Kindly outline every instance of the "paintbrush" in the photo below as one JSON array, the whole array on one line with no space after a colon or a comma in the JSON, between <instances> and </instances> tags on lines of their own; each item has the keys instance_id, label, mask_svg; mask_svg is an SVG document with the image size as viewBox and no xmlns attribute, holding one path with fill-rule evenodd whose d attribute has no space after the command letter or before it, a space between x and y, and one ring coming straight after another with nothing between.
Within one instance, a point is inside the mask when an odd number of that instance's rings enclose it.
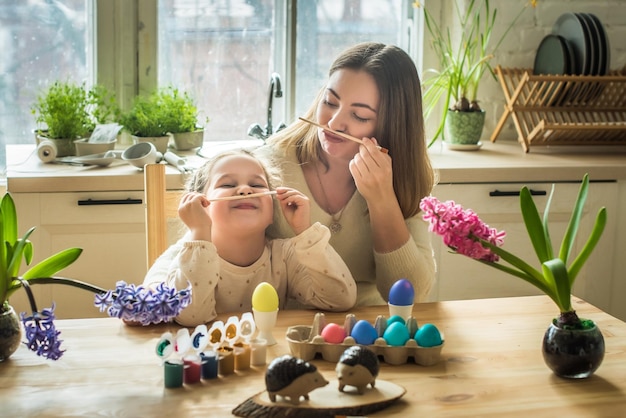
<instances>
[{"instance_id":1,"label":"paintbrush","mask_svg":"<svg viewBox=\"0 0 626 418\"><path fill-rule=\"evenodd\" d=\"M322 129L336 135L360 144L364 144L362 140L355 137L329 128L312 121L306 119L299 116L299 119ZM388 149L378 146L379 150L384 153L388 153Z\"/></svg>"},{"instance_id":2,"label":"paintbrush","mask_svg":"<svg viewBox=\"0 0 626 418\"><path fill-rule=\"evenodd\" d=\"M210 201L217 201L236 200L249 198L265 196L270 195L274 195L278 192L274 191L265 191L267 192L263 192L245 195L239 195L220 197L208 199Z\"/></svg>"}]
</instances>

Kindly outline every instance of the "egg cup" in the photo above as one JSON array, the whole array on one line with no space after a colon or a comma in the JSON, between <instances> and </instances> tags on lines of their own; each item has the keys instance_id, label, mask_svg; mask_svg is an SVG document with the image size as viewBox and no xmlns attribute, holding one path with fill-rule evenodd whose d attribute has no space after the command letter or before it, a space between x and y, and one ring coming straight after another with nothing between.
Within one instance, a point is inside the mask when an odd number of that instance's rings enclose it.
<instances>
[{"instance_id":1,"label":"egg cup","mask_svg":"<svg viewBox=\"0 0 626 418\"><path fill-rule=\"evenodd\" d=\"M277 343L275 339L272 334L272 331L276 323L278 310L267 312L259 311L253 308L253 312L256 328L259 332L257 338L266 340L268 346L274 345Z\"/></svg>"},{"instance_id":2,"label":"egg cup","mask_svg":"<svg viewBox=\"0 0 626 418\"><path fill-rule=\"evenodd\" d=\"M396 305L389 303L388 304L390 317L393 316L399 316L405 320L405 321L412 315L413 305L414 304L406 305Z\"/></svg>"}]
</instances>

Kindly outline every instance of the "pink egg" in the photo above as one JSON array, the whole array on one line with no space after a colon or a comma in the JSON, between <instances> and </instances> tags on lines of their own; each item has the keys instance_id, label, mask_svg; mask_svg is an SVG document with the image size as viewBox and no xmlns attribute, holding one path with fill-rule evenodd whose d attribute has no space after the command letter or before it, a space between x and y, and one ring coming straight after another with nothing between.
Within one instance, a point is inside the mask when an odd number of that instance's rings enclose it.
<instances>
[{"instance_id":1,"label":"pink egg","mask_svg":"<svg viewBox=\"0 0 626 418\"><path fill-rule=\"evenodd\" d=\"M337 324L333 323L329 323L322 329L321 335L327 343L331 343L336 344L342 343L346 337L346 333L344 328Z\"/></svg>"}]
</instances>

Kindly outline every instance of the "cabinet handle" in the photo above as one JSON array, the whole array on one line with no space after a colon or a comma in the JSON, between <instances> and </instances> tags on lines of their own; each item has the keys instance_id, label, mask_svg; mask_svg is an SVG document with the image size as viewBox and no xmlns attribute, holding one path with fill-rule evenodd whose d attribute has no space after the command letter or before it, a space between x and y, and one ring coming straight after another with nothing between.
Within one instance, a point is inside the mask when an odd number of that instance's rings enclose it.
<instances>
[{"instance_id":1,"label":"cabinet handle","mask_svg":"<svg viewBox=\"0 0 626 418\"><path fill-rule=\"evenodd\" d=\"M80 206L86 206L109 205L128 205L141 204L143 203L142 199L126 198L128 199L113 199L93 200L95 199L78 200L77 203Z\"/></svg>"},{"instance_id":2,"label":"cabinet handle","mask_svg":"<svg viewBox=\"0 0 626 418\"><path fill-rule=\"evenodd\" d=\"M520 195L520 191L501 191L496 189L496 190L489 192L489 196L493 197L514 196L518 196ZM547 195L547 192L542 190L536 190L530 189L530 192L531 196L543 196Z\"/></svg>"}]
</instances>

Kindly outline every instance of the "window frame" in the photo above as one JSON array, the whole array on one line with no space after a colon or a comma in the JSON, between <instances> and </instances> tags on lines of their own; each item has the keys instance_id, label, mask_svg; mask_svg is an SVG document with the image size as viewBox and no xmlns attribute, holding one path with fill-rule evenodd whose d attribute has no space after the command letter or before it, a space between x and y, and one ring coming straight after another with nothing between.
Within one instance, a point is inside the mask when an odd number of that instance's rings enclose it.
<instances>
[{"instance_id":1,"label":"window frame","mask_svg":"<svg viewBox=\"0 0 626 418\"><path fill-rule=\"evenodd\" d=\"M136 95L145 94L155 89L158 83L157 64L158 35L157 14L158 0L95 0L96 4L96 83L101 84L114 91L122 109L128 109ZM297 0L275 0L276 45L274 60L276 72L280 74L286 87L285 102L277 119L284 120L295 120L295 68ZM423 12L421 8L415 8L412 0L401 0L404 13L400 46L406 50L414 60L420 74L422 67Z\"/></svg>"}]
</instances>

